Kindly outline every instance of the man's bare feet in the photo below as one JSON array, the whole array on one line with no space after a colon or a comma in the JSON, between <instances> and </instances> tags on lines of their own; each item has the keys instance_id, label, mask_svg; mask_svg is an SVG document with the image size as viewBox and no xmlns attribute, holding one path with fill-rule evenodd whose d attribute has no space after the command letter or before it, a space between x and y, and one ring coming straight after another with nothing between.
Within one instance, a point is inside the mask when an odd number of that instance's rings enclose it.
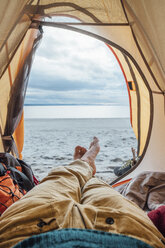
<instances>
[{"instance_id":1,"label":"man's bare feet","mask_svg":"<svg viewBox=\"0 0 165 248\"><path fill-rule=\"evenodd\" d=\"M99 141L97 137L94 137L93 140L90 145L89 149L81 158L81 159L89 164L93 169L93 174L94 176L96 172L95 159L100 150L100 148Z\"/></svg>"},{"instance_id":2,"label":"man's bare feet","mask_svg":"<svg viewBox=\"0 0 165 248\"><path fill-rule=\"evenodd\" d=\"M87 152L87 149L83 147L79 146L78 145L75 149L74 156L74 160L79 159Z\"/></svg>"}]
</instances>

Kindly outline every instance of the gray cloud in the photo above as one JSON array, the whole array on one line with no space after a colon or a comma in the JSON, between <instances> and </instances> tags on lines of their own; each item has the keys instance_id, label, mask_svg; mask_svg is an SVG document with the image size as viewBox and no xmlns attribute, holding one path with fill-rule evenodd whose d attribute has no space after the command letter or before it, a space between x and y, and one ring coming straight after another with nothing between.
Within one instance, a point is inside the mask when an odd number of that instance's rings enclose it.
<instances>
[{"instance_id":1,"label":"gray cloud","mask_svg":"<svg viewBox=\"0 0 165 248\"><path fill-rule=\"evenodd\" d=\"M90 90L82 89L84 90L56 91L48 90L46 91L42 89L34 88L29 88L29 90L27 96L26 103L30 104L39 104L43 103L48 104L81 104L110 105L118 105L122 104L123 105L127 105L128 98L126 94L123 98L123 96L120 91L112 90L107 90L105 95L105 90Z\"/></svg>"},{"instance_id":2,"label":"gray cloud","mask_svg":"<svg viewBox=\"0 0 165 248\"><path fill-rule=\"evenodd\" d=\"M37 51L29 81L29 87L28 89L25 103L32 104L101 104L120 104L128 105L128 100L127 91L123 76L115 59L107 47L107 46L100 42L82 35L73 33L67 30L63 31L59 29L47 28L45 31L44 37L40 47Z\"/></svg>"},{"instance_id":3,"label":"gray cloud","mask_svg":"<svg viewBox=\"0 0 165 248\"><path fill-rule=\"evenodd\" d=\"M35 87L46 90L59 91L73 91L85 89L102 89L103 87L104 86L97 84L94 88L93 84L88 83L84 83L81 81L70 81L66 79L51 78L47 78L44 74L43 77L37 77L37 83L34 83L33 85L33 81L35 81L35 77L32 81L31 84L31 88L37 88Z\"/></svg>"}]
</instances>

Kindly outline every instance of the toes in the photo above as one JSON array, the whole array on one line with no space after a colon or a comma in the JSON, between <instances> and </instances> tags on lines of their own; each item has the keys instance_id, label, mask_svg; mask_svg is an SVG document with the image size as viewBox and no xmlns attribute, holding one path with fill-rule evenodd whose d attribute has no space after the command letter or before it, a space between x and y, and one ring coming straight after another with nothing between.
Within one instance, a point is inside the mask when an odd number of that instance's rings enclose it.
<instances>
[{"instance_id":1,"label":"toes","mask_svg":"<svg viewBox=\"0 0 165 248\"><path fill-rule=\"evenodd\" d=\"M95 138L94 136L93 141L95 143L99 142L99 140L96 136Z\"/></svg>"},{"instance_id":2,"label":"toes","mask_svg":"<svg viewBox=\"0 0 165 248\"><path fill-rule=\"evenodd\" d=\"M83 147L81 147L80 153L81 157L87 152L87 149Z\"/></svg>"},{"instance_id":3,"label":"toes","mask_svg":"<svg viewBox=\"0 0 165 248\"><path fill-rule=\"evenodd\" d=\"M98 138L94 136L93 139L93 140L90 145L89 148L89 149L94 145L99 142L99 139Z\"/></svg>"},{"instance_id":4,"label":"toes","mask_svg":"<svg viewBox=\"0 0 165 248\"><path fill-rule=\"evenodd\" d=\"M80 146L76 146L78 147L75 147L74 159L76 159L80 158L87 152L86 148Z\"/></svg>"},{"instance_id":5,"label":"toes","mask_svg":"<svg viewBox=\"0 0 165 248\"><path fill-rule=\"evenodd\" d=\"M79 153L79 151L81 148L81 146L76 146L75 149L75 153Z\"/></svg>"}]
</instances>

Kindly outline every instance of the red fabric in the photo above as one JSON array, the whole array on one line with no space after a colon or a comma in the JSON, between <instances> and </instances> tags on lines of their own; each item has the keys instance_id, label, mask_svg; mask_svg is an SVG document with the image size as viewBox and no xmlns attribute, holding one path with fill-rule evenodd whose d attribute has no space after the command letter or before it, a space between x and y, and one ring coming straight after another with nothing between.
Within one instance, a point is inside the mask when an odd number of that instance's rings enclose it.
<instances>
[{"instance_id":1,"label":"red fabric","mask_svg":"<svg viewBox=\"0 0 165 248\"><path fill-rule=\"evenodd\" d=\"M35 176L33 174L33 179L36 186L37 184L38 186L39 182Z\"/></svg>"},{"instance_id":2,"label":"red fabric","mask_svg":"<svg viewBox=\"0 0 165 248\"><path fill-rule=\"evenodd\" d=\"M148 214L148 215L151 220L155 225L160 232L161 232L164 237L165 237L165 205L164 205L162 206L161 206L155 210L150 211Z\"/></svg>"}]
</instances>

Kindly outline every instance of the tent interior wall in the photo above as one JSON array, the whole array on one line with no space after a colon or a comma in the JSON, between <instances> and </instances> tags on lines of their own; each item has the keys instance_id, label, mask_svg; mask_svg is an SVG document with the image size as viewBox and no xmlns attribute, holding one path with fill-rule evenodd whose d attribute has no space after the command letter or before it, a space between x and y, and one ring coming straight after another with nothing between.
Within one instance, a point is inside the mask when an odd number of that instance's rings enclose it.
<instances>
[{"instance_id":1,"label":"tent interior wall","mask_svg":"<svg viewBox=\"0 0 165 248\"><path fill-rule=\"evenodd\" d=\"M109 45L113 50L117 57L124 74L127 85L132 84L131 88L128 87L130 99L131 124L138 141L138 153L140 159L135 167L127 177L131 177L141 171L149 170L158 171L165 171L164 160L165 162L165 98L165 50L164 46L165 42L165 28L164 23L165 1L143 0L97 0L93 1L87 0L72 0L68 1L52 0L9 0L0 2L1 9L0 14L0 152L6 151L11 152L16 156L22 157L24 131L23 118L23 106L30 69L35 51L42 36L42 25L65 28L91 36L101 40ZM44 17L50 17L55 15L70 16L79 19L81 23L62 23L46 22Z\"/></svg>"}]
</instances>

